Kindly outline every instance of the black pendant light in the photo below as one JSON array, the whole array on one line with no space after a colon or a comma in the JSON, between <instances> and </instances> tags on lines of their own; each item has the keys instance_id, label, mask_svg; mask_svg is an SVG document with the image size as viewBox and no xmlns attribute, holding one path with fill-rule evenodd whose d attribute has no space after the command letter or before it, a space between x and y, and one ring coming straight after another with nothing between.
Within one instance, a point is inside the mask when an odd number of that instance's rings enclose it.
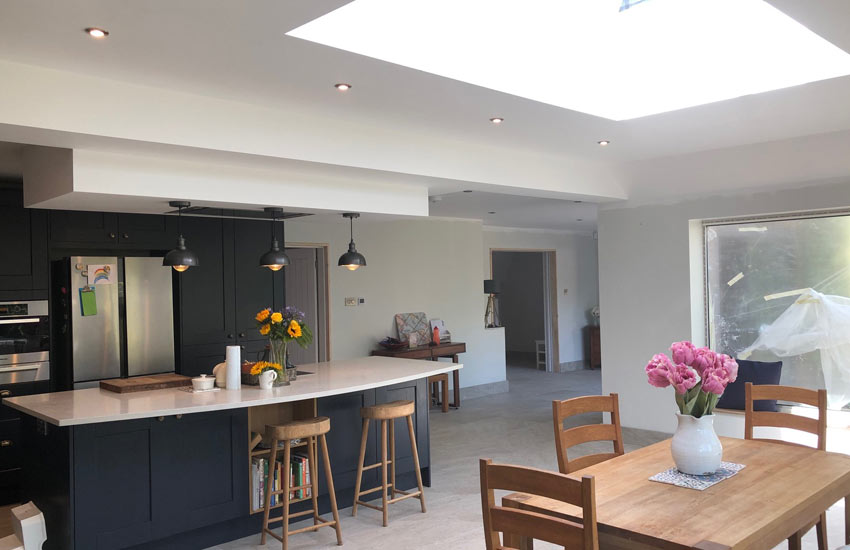
<instances>
[{"instance_id":1,"label":"black pendant light","mask_svg":"<svg viewBox=\"0 0 850 550\"><path fill-rule=\"evenodd\" d=\"M352 271L367 265L364 256L358 252L357 252L353 237L353 219L361 217L359 213L343 213L342 216L350 220L351 230L351 238L348 251L339 257L338 266L342 266Z\"/></svg>"},{"instance_id":2,"label":"black pendant light","mask_svg":"<svg viewBox=\"0 0 850 550\"><path fill-rule=\"evenodd\" d=\"M176 271L181 272L186 271L189 267L198 266L199 262L197 256L191 251L186 248L185 240L182 234L182 209L191 206L191 203L187 201L170 201L169 205L178 209L178 235L177 247L168 252L163 259L163 266L170 266Z\"/></svg>"},{"instance_id":3,"label":"black pendant light","mask_svg":"<svg viewBox=\"0 0 850 550\"><path fill-rule=\"evenodd\" d=\"M268 207L263 210L272 216L271 232L272 238L271 249L261 256L259 264L262 267L266 267L273 271L277 271L290 264L290 260L285 251L281 250L279 243L275 235L275 223L279 215L283 215L283 209L275 207ZM282 223L284 247L285 247L285 228Z\"/></svg>"}]
</instances>

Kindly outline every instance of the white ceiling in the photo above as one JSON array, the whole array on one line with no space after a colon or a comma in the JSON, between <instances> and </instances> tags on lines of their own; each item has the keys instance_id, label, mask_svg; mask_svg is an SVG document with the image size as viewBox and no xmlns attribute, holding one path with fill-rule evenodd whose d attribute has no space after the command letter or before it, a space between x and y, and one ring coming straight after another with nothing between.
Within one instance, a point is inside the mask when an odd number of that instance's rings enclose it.
<instances>
[{"instance_id":1,"label":"white ceiling","mask_svg":"<svg viewBox=\"0 0 850 550\"><path fill-rule=\"evenodd\" d=\"M807 180L850 174L850 106L850 78L846 77L628 121L615 122L516 97L285 36L286 32L348 2L341 0L286 2L275 0L147 0L143 2L29 0L4 3L0 20L0 59L278 109L292 109L336 120L346 129L359 126L391 136L423 135L478 147L580 163L594 163L614 172L630 199L647 200L713 192L719 184L730 189L789 185L789 174ZM518 182L516 191L489 187L485 178L451 184L439 178L423 182L433 193L449 195L440 203L432 204L432 215L484 218L490 224L563 229L577 217L568 199L559 205L540 199L524 200L534 182ZM845 0L773 0L769 2L843 49L850 52L850 3ZM429 153L425 160L436 167L452 162L452 145L447 145L445 155ZM106 40L94 41L81 31L88 26L104 27L112 33ZM0 169L14 165L14 149L0 147ZM464 197L453 194L472 181L481 197ZM350 82L355 87L344 95L331 88L335 82ZM499 127L487 122L492 115L506 118ZM481 208L498 211L491 219L481 213ZM611 139L610 147L598 147L598 139ZM339 139L358 140L348 131ZM11 130L2 139L16 138ZM491 191L520 197L507 198Z\"/></svg>"}]
</instances>

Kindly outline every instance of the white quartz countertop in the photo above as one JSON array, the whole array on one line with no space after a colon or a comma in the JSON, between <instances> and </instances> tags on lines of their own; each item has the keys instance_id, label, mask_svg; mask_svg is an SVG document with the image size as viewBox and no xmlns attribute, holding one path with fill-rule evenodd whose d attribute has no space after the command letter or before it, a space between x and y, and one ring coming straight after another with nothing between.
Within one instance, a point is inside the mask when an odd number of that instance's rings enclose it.
<instances>
[{"instance_id":1,"label":"white quartz countertop","mask_svg":"<svg viewBox=\"0 0 850 550\"><path fill-rule=\"evenodd\" d=\"M289 385L262 390L255 386L244 386L239 390L228 390L200 393L191 393L177 389L155 390L121 394L95 388L6 398L3 403L24 413L58 426L67 426L221 410L281 403L331 396L377 388L453 371L462 368L462 364L372 356L357 359L334 361L298 366L299 372L307 372Z\"/></svg>"}]
</instances>

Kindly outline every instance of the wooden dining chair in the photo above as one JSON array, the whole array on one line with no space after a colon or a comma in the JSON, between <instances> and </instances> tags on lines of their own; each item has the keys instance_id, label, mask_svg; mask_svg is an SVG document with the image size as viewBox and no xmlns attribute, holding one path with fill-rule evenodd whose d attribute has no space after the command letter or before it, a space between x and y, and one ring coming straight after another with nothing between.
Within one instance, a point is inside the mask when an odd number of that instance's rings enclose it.
<instances>
[{"instance_id":1,"label":"wooden dining chair","mask_svg":"<svg viewBox=\"0 0 850 550\"><path fill-rule=\"evenodd\" d=\"M817 449L826 451L827 396L826 390L814 390L790 386L772 385L755 385L748 381L745 385L745 439L751 440L758 439L789 445L801 445L793 442L766 438L755 438L753 434L755 427L768 427L792 429L817 435ZM808 405L817 407L818 415L814 418L782 412L762 411L754 411L753 402L759 400L778 400ZM817 527L818 550L827 550L826 514L825 510L820 516L788 539L789 550L801 550L801 538L813 527ZM845 505L850 504L845 499Z\"/></svg>"},{"instance_id":2,"label":"wooden dining chair","mask_svg":"<svg viewBox=\"0 0 850 550\"><path fill-rule=\"evenodd\" d=\"M622 432L619 415L618 396L615 392L607 396L585 396L561 401L555 400L552 404L555 441L559 470L564 475L624 454ZM578 457L572 460L568 458L568 448L582 443L608 440L613 441L613 453L600 453ZM590 424L564 429L564 419L587 412L609 412L611 416L611 424Z\"/></svg>"},{"instance_id":3,"label":"wooden dining chair","mask_svg":"<svg viewBox=\"0 0 850 550\"><path fill-rule=\"evenodd\" d=\"M486 550L518 550L525 541L541 540L563 547L568 550L599 550L595 496L595 484L593 476L583 476L581 481L562 474L533 468L492 463L491 459L480 459L480 474L482 509L485 536ZM516 508L495 505L494 490L502 490L530 494L564 502L582 508L582 524ZM503 538L501 544L499 538L500 532Z\"/></svg>"}]
</instances>

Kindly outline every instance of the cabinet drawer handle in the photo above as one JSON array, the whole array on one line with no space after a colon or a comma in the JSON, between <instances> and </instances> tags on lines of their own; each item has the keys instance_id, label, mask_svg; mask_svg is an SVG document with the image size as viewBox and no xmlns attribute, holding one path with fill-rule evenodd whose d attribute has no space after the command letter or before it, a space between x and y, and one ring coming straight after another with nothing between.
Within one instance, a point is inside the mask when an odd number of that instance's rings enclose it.
<instances>
[{"instance_id":1,"label":"cabinet drawer handle","mask_svg":"<svg viewBox=\"0 0 850 550\"><path fill-rule=\"evenodd\" d=\"M12 393L10 390L4 389L5 390L0 390L0 398L5 397L9 397L13 394Z\"/></svg>"},{"instance_id":2,"label":"cabinet drawer handle","mask_svg":"<svg viewBox=\"0 0 850 550\"><path fill-rule=\"evenodd\" d=\"M128 233L123 233L122 236L124 239L128 239L129 237Z\"/></svg>"},{"instance_id":3,"label":"cabinet drawer handle","mask_svg":"<svg viewBox=\"0 0 850 550\"><path fill-rule=\"evenodd\" d=\"M116 233L112 232L111 231L108 235L110 239L115 239L116 237Z\"/></svg>"},{"instance_id":4,"label":"cabinet drawer handle","mask_svg":"<svg viewBox=\"0 0 850 550\"><path fill-rule=\"evenodd\" d=\"M178 420L182 419L183 415L182 414L178 414L174 417Z\"/></svg>"},{"instance_id":5,"label":"cabinet drawer handle","mask_svg":"<svg viewBox=\"0 0 850 550\"><path fill-rule=\"evenodd\" d=\"M158 418L157 416L157 421L162 422L163 422L165 418L163 417L165 416L159 416Z\"/></svg>"},{"instance_id":6,"label":"cabinet drawer handle","mask_svg":"<svg viewBox=\"0 0 850 550\"><path fill-rule=\"evenodd\" d=\"M13 445L13 442L10 440L3 440L1 441L0 442L0 447L9 447Z\"/></svg>"},{"instance_id":7,"label":"cabinet drawer handle","mask_svg":"<svg viewBox=\"0 0 850 550\"><path fill-rule=\"evenodd\" d=\"M240 338L244 338L246 337L246 333L242 332L238 334Z\"/></svg>"},{"instance_id":8,"label":"cabinet drawer handle","mask_svg":"<svg viewBox=\"0 0 850 550\"><path fill-rule=\"evenodd\" d=\"M234 335L232 334L228 334L227 337L229 339L233 339L234 337Z\"/></svg>"}]
</instances>

